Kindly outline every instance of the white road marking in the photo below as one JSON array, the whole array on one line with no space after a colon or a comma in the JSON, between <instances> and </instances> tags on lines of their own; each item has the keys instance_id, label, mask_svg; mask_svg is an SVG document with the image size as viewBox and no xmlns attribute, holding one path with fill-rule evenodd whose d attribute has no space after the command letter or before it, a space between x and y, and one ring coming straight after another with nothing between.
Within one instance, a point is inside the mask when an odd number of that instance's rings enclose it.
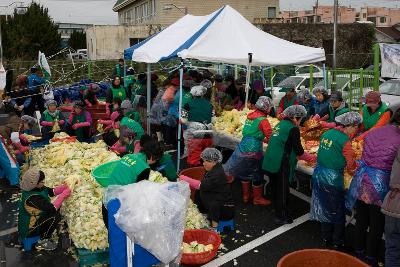
<instances>
[{"instance_id":1,"label":"white road marking","mask_svg":"<svg viewBox=\"0 0 400 267\"><path fill-rule=\"evenodd\" d=\"M0 231L0 237L8 235L14 233L18 231L17 227L12 227L14 228L5 229L7 230Z\"/></svg>"},{"instance_id":2,"label":"white road marking","mask_svg":"<svg viewBox=\"0 0 400 267\"><path fill-rule=\"evenodd\" d=\"M310 213L308 213L294 220L295 221L291 224L284 225L271 231L260 237L230 252L223 255L223 256L216 259L204 265L204 267L215 267L220 266L230 261L235 259L244 254L265 243L278 236L292 229L309 220Z\"/></svg>"}]
</instances>

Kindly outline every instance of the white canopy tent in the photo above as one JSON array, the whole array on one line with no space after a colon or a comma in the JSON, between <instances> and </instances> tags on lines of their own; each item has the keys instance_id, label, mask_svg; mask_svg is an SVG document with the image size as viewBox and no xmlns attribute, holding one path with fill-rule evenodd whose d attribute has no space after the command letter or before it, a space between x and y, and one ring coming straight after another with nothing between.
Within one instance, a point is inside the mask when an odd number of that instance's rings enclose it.
<instances>
[{"instance_id":1,"label":"white canopy tent","mask_svg":"<svg viewBox=\"0 0 400 267\"><path fill-rule=\"evenodd\" d=\"M150 37L142 42L125 50L124 58L138 62L153 63L178 57L185 59L196 59L201 61L243 65L247 65L246 98L247 103L251 65L264 66L304 64L325 61L325 49L303 46L278 38L259 29L246 20L242 15L230 6L225 6L211 14L203 16L186 15L159 33ZM148 77L147 81L148 97L148 115L150 111L150 65L148 65ZM178 151L180 148L180 126L179 124ZM182 67L180 75L182 86L183 72ZM179 106L179 113L181 113L181 94ZM179 171L179 152L177 166Z\"/></svg>"}]
</instances>

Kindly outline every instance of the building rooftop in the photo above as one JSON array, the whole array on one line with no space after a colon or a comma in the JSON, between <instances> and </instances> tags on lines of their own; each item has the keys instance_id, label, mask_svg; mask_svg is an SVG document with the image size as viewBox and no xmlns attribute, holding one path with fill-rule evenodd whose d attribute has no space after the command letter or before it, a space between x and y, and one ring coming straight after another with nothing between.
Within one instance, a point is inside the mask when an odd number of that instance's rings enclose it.
<instances>
[{"instance_id":1,"label":"building rooftop","mask_svg":"<svg viewBox=\"0 0 400 267\"><path fill-rule=\"evenodd\" d=\"M388 36L394 40L396 41L400 41L400 31L398 30L394 27L376 27L376 30Z\"/></svg>"}]
</instances>

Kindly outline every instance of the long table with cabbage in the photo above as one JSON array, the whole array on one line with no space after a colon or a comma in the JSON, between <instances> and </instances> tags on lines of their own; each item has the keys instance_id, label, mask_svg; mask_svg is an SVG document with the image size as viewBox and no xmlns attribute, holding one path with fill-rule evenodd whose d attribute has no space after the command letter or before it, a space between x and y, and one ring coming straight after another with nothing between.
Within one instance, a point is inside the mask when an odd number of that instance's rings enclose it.
<instances>
[{"instance_id":1,"label":"long table with cabbage","mask_svg":"<svg viewBox=\"0 0 400 267\"><path fill-rule=\"evenodd\" d=\"M119 158L116 154L108 150L106 144L102 141L90 144L71 141L67 134L62 133L56 135L53 140L57 140L42 148L30 150L30 166L36 166L46 174L45 186L53 187L63 182L71 186L72 195L65 201L61 208L61 213L67 222L69 235L76 247L92 250L103 249L108 247L108 234L103 222L101 209L103 193L104 189L99 185L91 175L91 171L96 167L107 162L115 160ZM196 205L191 200L187 212L186 225L186 229L200 229L208 226L207 221L199 211ZM149 179L154 182L166 182L167 178L156 172L152 172ZM23 167L26 169L27 165Z\"/></svg>"}]
</instances>

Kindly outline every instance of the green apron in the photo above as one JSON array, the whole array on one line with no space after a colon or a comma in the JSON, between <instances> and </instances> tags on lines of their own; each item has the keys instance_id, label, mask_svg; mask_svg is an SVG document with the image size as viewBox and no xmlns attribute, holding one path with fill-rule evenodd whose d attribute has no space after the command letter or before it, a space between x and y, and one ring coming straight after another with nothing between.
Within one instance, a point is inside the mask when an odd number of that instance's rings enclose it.
<instances>
[{"instance_id":1,"label":"green apron","mask_svg":"<svg viewBox=\"0 0 400 267\"><path fill-rule=\"evenodd\" d=\"M79 123L86 122L86 120L85 111L83 110L80 115L76 114L75 114L72 121L72 125L76 124L74 123ZM75 130L74 131L76 136L78 140L80 140L88 136L85 135L85 131L87 131L87 127L81 127Z\"/></svg>"},{"instance_id":2,"label":"green apron","mask_svg":"<svg viewBox=\"0 0 400 267\"><path fill-rule=\"evenodd\" d=\"M259 129L259 125L266 117L261 116L254 120L247 119L245 122L242 133L243 137L241 143L241 151L244 152L261 152L262 148L262 142L265 137L263 132Z\"/></svg>"},{"instance_id":3,"label":"green apron","mask_svg":"<svg viewBox=\"0 0 400 267\"><path fill-rule=\"evenodd\" d=\"M349 141L349 137L344 133L336 129L330 129L322 135L320 140L320 144L317 157L318 163L321 166L329 169L340 170L345 168L346 164L346 160L343 154L343 148L345 143Z\"/></svg>"},{"instance_id":4,"label":"green apron","mask_svg":"<svg viewBox=\"0 0 400 267\"><path fill-rule=\"evenodd\" d=\"M137 101L135 101L136 96L139 95L144 95L144 92L142 84L138 81L137 81L132 84L131 93L131 102L137 104Z\"/></svg>"},{"instance_id":5,"label":"green apron","mask_svg":"<svg viewBox=\"0 0 400 267\"><path fill-rule=\"evenodd\" d=\"M168 180L173 182L177 180L178 177L176 168L173 162L171 155L165 152L159 161L158 168L161 168L160 172L167 178L168 178Z\"/></svg>"},{"instance_id":6,"label":"green apron","mask_svg":"<svg viewBox=\"0 0 400 267\"><path fill-rule=\"evenodd\" d=\"M125 116L126 117L130 119L134 120L140 124L141 124L141 120L140 113L136 111L130 111L126 113Z\"/></svg>"},{"instance_id":7,"label":"green apron","mask_svg":"<svg viewBox=\"0 0 400 267\"><path fill-rule=\"evenodd\" d=\"M132 75L128 75L124 77L124 87L127 88L136 81L134 76Z\"/></svg>"},{"instance_id":8,"label":"green apron","mask_svg":"<svg viewBox=\"0 0 400 267\"><path fill-rule=\"evenodd\" d=\"M289 101L288 102L288 98L286 94L284 97L284 110L289 107L294 105L295 102L297 98L296 96L292 97L293 98Z\"/></svg>"},{"instance_id":9,"label":"green apron","mask_svg":"<svg viewBox=\"0 0 400 267\"><path fill-rule=\"evenodd\" d=\"M350 111L349 108L347 108L345 107L335 111L336 110L332 110L334 109L329 105L329 119L326 121L331 122L335 122L335 119L336 117L341 115Z\"/></svg>"},{"instance_id":10,"label":"green apron","mask_svg":"<svg viewBox=\"0 0 400 267\"><path fill-rule=\"evenodd\" d=\"M212 114L213 108L212 104L207 100L202 98L196 98L187 103L190 109L189 112L188 121L195 122L204 123L208 124L211 123Z\"/></svg>"},{"instance_id":11,"label":"green apron","mask_svg":"<svg viewBox=\"0 0 400 267\"><path fill-rule=\"evenodd\" d=\"M278 173L281 169L283 157L289 160L290 173L289 180L291 183L293 180L294 174L297 163L297 156L294 151L290 151L290 155L285 155L285 145L288 139L290 132L292 128L296 127L291 121L287 120L282 120L274 129L269 141L267 149L265 153L262 165L262 169L267 171L271 173Z\"/></svg>"},{"instance_id":12,"label":"green apron","mask_svg":"<svg viewBox=\"0 0 400 267\"><path fill-rule=\"evenodd\" d=\"M374 127L379 120L382 116L388 109L387 105L384 103L382 103L378 109L372 114L371 115L366 104L365 106L364 104L362 112L363 118L363 123L365 131L366 131Z\"/></svg>"},{"instance_id":13,"label":"green apron","mask_svg":"<svg viewBox=\"0 0 400 267\"><path fill-rule=\"evenodd\" d=\"M55 120L59 121L60 119L60 113L62 113L58 110L56 110L55 115L55 116L50 115L49 111L47 110L46 109L43 113L44 121L49 122L54 122Z\"/></svg>"},{"instance_id":14,"label":"green apron","mask_svg":"<svg viewBox=\"0 0 400 267\"><path fill-rule=\"evenodd\" d=\"M120 101L122 101L126 99L126 92L124 87L122 86L119 87L121 88L114 88L112 85L111 87L113 98L118 98L122 100Z\"/></svg>"},{"instance_id":15,"label":"green apron","mask_svg":"<svg viewBox=\"0 0 400 267\"><path fill-rule=\"evenodd\" d=\"M137 154L129 154L122 157L112 171L109 178L109 185L126 185L135 183L137 181L137 177L145 170L149 168L146 157L142 152Z\"/></svg>"},{"instance_id":16,"label":"green apron","mask_svg":"<svg viewBox=\"0 0 400 267\"><path fill-rule=\"evenodd\" d=\"M46 189L39 191L22 191L21 201L19 205L18 228L19 236L21 240L25 239L29 233L29 229L33 228L39 218L39 217L45 212L26 205L26 201L30 196L37 195L41 196L50 202L50 199L48 189Z\"/></svg>"}]
</instances>

